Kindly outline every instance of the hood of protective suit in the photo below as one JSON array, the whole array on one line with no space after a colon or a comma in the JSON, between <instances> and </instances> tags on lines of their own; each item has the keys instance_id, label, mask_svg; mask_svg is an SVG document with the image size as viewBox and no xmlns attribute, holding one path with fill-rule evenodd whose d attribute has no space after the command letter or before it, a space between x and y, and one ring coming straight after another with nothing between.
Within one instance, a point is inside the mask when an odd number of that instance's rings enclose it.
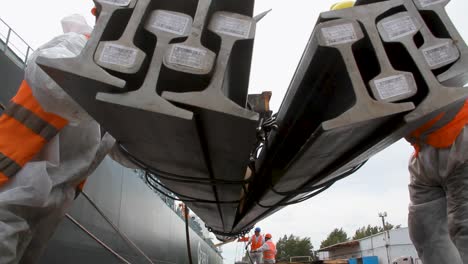
<instances>
[{"instance_id":1,"label":"hood of protective suit","mask_svg":"<svg viewBox=\"0 0 468 264\"><path fill-rule=\"evenodd\" d=\"M25 73L25 78L32 90L35 98L37 99L45 111L56 114L68 120L71 125L75 126L84 121L89 121L93 119L61 88L36 64L36 59L40 56L51 58L65 58L78 56L81 51L85 46L87 39L85 35L89 35L92 29L81 15L73 15L63 19L62 24L65 34L55 38L35 51L30 58Z\"/></svg>"}]
</instances>

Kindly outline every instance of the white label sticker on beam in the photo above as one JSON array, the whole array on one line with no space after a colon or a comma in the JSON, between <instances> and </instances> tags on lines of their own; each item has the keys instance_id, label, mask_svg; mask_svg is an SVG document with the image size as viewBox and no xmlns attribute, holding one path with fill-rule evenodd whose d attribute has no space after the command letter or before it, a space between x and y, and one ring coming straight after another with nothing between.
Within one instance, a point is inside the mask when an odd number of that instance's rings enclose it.
<instances>
[{"instance_id":1,"label":"white label sticker on beam","mask_svg":"<svg viewBox=\"0 0 468 264\"><path fill-rule=\"evenodd\" d=\"M128 6L130 4L131 0L98 0L98 2L102 3L111 4L109 5L124 6Z\"/></svg>"},{"instance_id":2,"label":"white label sticker on beam","mask_svg":"<svg viewBox=\"0 0 468 264\"><path fill-rule=\"evenodd\" d=\"M337 25L335 26L323 28L321 29L322 33L327 45L330 46L354 42L357 40L357 37L353 24L350 23L348 24Z\"/></svg>"},{"instance_id":3,"label":"white label sticker on beam","mask_svg":"<svg viewBox=\"0 0 468 264\"><path fill-rule=\"evenodd\" d=\"M250 35L252 25L251 21L239 19L222 15L216 21L215 27L215 31L218 33L229 35L236 37L243 38L248 38Z\"/></svg>"},{"instance_id":4,"label":"white label sticker on beam","mask_svg":"<svg viewBox=\"0 0 468 264\"><path fill-rule=\"evenodd\" d=\"M454 51L455 48L450 41L442 44L423 49L422 51L425 58L429 66L434 67L435 67L442 64L448 63L451 61L455 60L456 54Z\"/></svg>"},{"instance_id":5,"label":"white label sticker on beam","mask_svg":"<svg viewBox=\"0 0 468 264\"><path fill-rule=\"evenodd\" d=\"M373 81L380 97L384 100L406 94L411 92L407 79L404 75L397 75L384 78Z\"/></svg>"},{"instance_id":6,"label":"white label sticker on beam","mask_svg":"<svg viewBox=\"0 0 468 264\"><path fill-rule=\"evenodd\" d=\"M190 18L183 16L178 15L168 12L158 11L158 15L154 17L151 22L151 26L159 30L175 34L180 36L184 36L187 31L190 22Z\"/></svg>"},{"instance_id":7,"label":"white label sticker on beam","mask_svg":"<svg viewBox=\"0 0 468 264\"><path fill-rule=\"evenodd\" d=\"M106 43L104 48L102 52L99 60L104 63L112 64L127 67L133 66L136 60L137 54L137 50L135 49L120 45L110 43Z\"/></svg>"},{"instance_id":8,"label":"white label sticker on beam","mask_svg":"<svg viewBox=\"0 0 468 264\"><path fill-rule=\"evenodd\" d=\"M402 38L402 37L415 34L418 30L418 29L413 20L410 16L405 16L399 18L382 23L382 25L385 31L388 35L390 39L390 40L394 40Z\"/></svg>"},{"instance_id":9,"label":"white label sticker on beam","mask_svg":"<svg viewBox=\"0 0 468 264\"><path fill-rule=\"evenodd\" d=\"M173 45L169 58L169 63L176 64L197 69L203 69L204 61L205 56L206 58L207 53L205 50L196 48L190 46L182 45Z\"/></svg>"}]
</instances>

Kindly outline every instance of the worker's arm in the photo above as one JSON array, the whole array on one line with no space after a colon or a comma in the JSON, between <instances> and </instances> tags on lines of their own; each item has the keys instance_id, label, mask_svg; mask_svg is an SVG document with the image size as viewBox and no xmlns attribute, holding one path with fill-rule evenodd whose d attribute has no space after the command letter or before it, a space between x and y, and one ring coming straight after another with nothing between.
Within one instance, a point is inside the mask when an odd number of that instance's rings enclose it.
<instances>
[{"instance_id":1,"label":"worker's arm","mask_svg":"<svg viewBox=\"0 0 468 264\"><path fill-rule=\"evenodd\" d=\"M270 250L269 249L269 248L268 244L264 243L263 244L260 248L259 248L255 251L261 252Z\"/></svg>"},{"instance_id":2,"label":"worker's arm","mask_svg":"<svg viewBox=\"0 0 468 264\"><path fill-rule=\"evenodd\" d=\"M249 246L252 242L252 238L249 238L249 240L245 247L245 248L247 251Z\"/></svg>"}]
</instances>

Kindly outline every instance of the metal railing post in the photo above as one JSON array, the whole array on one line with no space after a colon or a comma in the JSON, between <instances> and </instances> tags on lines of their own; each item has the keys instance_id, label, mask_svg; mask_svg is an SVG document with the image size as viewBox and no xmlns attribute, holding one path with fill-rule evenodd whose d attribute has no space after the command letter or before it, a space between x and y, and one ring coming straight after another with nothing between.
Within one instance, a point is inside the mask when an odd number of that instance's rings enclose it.
<instances>
[{"instance_id":1,"label":"metal railing post","mask_svg":"<svg viewBox=\"0 0 468 264\"><path fill-rule=\"evenodd\" d=\"M8 45L12 29L8 27L8 31L7 36L5 43L4 51L6 54L7 48L8 50Z\"/></svg>"},{"instance_id":2,"label":"metal railing post","mask_svg":"<svg viewBox=\"0 0 468 264\"><path fill-rule=\"evenodd\" d=\"M28 59L30 50L32 49L28 46L27 49L24 61L25 65L26 66Z\"/></svg>"}]
</instances>

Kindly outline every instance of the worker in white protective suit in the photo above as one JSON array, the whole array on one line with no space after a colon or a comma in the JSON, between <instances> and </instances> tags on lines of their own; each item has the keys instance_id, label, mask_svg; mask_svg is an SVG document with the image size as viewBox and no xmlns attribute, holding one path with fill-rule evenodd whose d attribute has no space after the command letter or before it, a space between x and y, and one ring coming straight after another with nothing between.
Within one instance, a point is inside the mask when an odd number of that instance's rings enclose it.
<instances>
[{"instance_id":1,"label":"worker in white protective suit","mask_svg":"<svg viewBox=\"0 0 468 264\"><path fill-rule=\"evenodd\" d=\"M468 126L468 101L460 103L437 117L410 134L405 138L415 147L415 152L409 163L409 169L411 177L409 186L410 198L411 202L408 216L410 236L424 264L468 264ZM354 6L354 1L343 1L333 6L332 10L347 8ZM380 0L362 0L359 4L367 4L382 1Z\"/></svg>"},{"instance_id":2,"label":"worker in white protective suit","mask_svg":"<svg viewBox=\"0 0 468 264\"><path fill-rule=\"evenodd\" d=\"M65 33L39 48L32 56L25 71L25 78L17 94L8 105L0 118L0 264L35 263L44 250L54 231L65 215L75 196L76 187L89 176L114 146L115 140L109 135L101 136L100 126L39 68L35 61L38 56L56 58L77 56L83 48L92 29L81 16L75 15L63 19L62 23ZM21 145L14 145L20 141Z\"/></svg>"}]
</instances>

